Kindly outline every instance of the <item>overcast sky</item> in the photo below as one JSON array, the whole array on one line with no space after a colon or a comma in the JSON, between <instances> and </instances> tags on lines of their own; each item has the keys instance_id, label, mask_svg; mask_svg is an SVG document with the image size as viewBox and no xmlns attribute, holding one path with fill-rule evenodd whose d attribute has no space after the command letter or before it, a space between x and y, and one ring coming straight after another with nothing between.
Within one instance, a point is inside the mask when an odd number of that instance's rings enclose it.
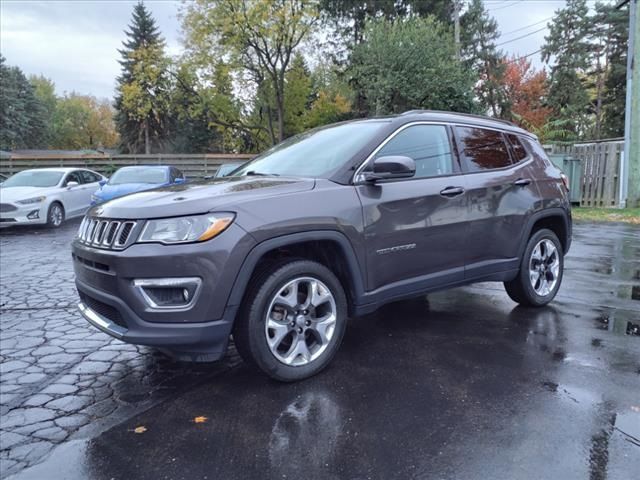
<instances>
[{"instance_id":1,"label":"overcast sky","mask_svg":"<svg viewBox=\"0 0 640 480\"><path fill-rule=\"evenodd\" d=\"M0 53L6 57L7 64L19 66L26 74L42 74L55 82L58 93L75 91L79 93L109 98L113 96L115 81L120 69L118 50L124 38L124 31L130 21L132 8L136 1L130 0L52 0L48 1L0 0ZM499 42L509 42L499 47L510 54L526 55L539 49L544 41L547 19L552 16L555 10L564 6L566 0L485 0L486 6L499 23L499 28L503 35ZM178 13L181 2L173 0L145 0L146 5L152 13L167 43L169 55L178 55L181 50ZM540 54L530 57L535 65L540 66ZM588 4L593 5L595 0L590 0ZM530 34L524 38L516 38Z\"/></svg>"}]
</instances>

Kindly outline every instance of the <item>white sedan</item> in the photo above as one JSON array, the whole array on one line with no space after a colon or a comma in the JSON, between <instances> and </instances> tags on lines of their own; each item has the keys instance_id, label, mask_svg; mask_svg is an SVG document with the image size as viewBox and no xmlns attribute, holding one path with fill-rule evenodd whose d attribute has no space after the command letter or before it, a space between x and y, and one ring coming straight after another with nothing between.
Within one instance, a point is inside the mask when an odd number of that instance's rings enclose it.
<instances>
[{"instance_id":1,"label":"white sedan","mask_svg":"<svg viewBox=\"0 0 640 480\"><path fill-rule=\"evenodd\" d=\"M91 204L91 196L107 178L91 170L74 168L44 168L38 169L24 170L13 175L0 185L0 226L5 226L23 224L45 224L51 227L59 227L64 220L83 215Z\"/></svg>"}]
</instances>

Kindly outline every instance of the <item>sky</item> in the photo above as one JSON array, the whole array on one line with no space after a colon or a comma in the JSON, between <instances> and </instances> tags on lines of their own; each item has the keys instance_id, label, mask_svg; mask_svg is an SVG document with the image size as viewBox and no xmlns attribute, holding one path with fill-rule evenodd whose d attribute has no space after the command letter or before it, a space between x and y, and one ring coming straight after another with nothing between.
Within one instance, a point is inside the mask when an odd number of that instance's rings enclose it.
<instances>
[{"instance_id":1,"label":"sky","mask_svg":"<svg viewBox=\"0 0 640 480\"><path fill-rule=\"evenodd\" d=\"M19 66L26 74L44 75L54 81L57 93L73 92L109 98L113 96L116 76L120 73L118 49L125 37L123 33L130 21L135 0L54 0L44 1L22 0L0 0L0 52L6 59L6 64ZM497 21L502 35L499 42L507 42L499 47L508 54L522 56L538 50L544 42L547 21L556 10L564 6L566 0L485 0L486 7ZM167 43L167 52L171 55L179 55L182 50L178 14L182 2L174 0L146 0L145 4L152 13ZM529 57L536 67L541 67L540 54ZM592 7L596 0L589 0Z\"/></svg>"}]
</instances>

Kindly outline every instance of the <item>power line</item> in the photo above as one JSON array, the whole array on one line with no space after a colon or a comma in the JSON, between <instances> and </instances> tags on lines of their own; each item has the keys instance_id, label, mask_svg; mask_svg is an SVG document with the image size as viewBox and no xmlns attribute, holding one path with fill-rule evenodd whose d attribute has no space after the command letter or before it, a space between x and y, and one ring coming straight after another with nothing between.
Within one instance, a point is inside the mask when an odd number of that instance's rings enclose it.
<instances>
[{"instance_id":1,"label":"power line","mask_svg":"<svg viewBox=\"0 0 640 480\"><path fill-rule=\"evenodd\" d=\"M522 59L524 59L534 55L541 52L542 50L542 48L535 51L525 55L509 60L503 63L509 64L510 63L514 63Z\"/></svg>"},{"instance_id":2,"label":"power line","mask_svg":"<svg viewBox=\"0 0 640 480\"><path fill-rule=\"evenodd\" d=\"M488 8L487 10L492 12L500 10L506 8L510 7L519 3L520 3L520 0L517 0L512 3L503 6L499 6L496 8Z\"/></svg>"},{"instance_id":3,"label":"power line","mask_svg":"<svg viewBox=\"0 0 640 480\"><path fill-rule=\"evenodd\" d=\"M520 31L525 30L531 27L535 26L552 19L553 18L555 17L551 16L544 19L534 23L519 28L508 32L503 33L502 36L510 35L510 34L519 32Z\"/></svg>"},{"instance_id":4,"label":"power line","mask_svg":"<svg viewBox=\"0 0 640 480\"><path fill-rule=\"evenodd\" d=\"M500 46L506 44L522 39L537 33L547 29L547 27L545 26L541 28L533 31L524 35L496 44L496 46Z\"/></svg>"}]
</instances>

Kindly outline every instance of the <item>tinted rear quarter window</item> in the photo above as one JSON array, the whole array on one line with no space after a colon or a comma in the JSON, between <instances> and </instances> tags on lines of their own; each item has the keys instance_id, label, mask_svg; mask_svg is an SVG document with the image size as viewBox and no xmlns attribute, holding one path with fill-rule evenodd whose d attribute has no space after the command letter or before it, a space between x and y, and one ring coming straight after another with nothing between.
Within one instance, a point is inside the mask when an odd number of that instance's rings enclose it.
<instances>
[{"instance_id":1,"label":"tinted rear quarter window","mask_svg":"<svg viewBox=\"0 0 640 480\"><path fill-rule=\"evenodd\" d=\"M456 127L456 133L460 142L462 151L462 156L466 163L468 170L472 172L507 167L511 165L511 161L506 143L502 133L498 131L471 127Z\"/></svg>"},{"instance_id":2,"label":"tinted rear quarter window","mask_svg":"<svg viewBox=\"0 0 640 480\"><path fill-rule=\"evenodd\" d=\"M512 153L514 162L520 162L528 156L528 152L519 139L516 135L508 134L507 137L511 146Z\"/></svg>"}]
</instances>

